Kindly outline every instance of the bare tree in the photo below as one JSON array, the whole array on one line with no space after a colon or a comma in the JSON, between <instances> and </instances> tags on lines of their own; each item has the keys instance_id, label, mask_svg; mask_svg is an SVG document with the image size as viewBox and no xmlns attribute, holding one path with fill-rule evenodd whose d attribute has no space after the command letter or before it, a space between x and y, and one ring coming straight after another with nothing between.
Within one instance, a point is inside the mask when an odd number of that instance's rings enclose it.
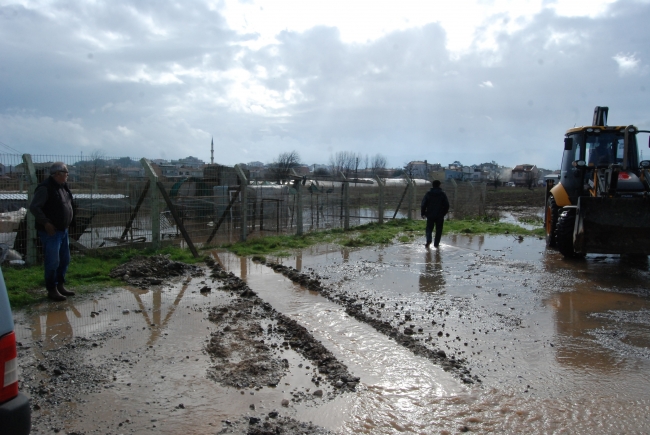
<instances>
[{"instance_id":1,"label":"bare tree","mask_svg":"<svg viewBox=\"0 0 650 435\"><path fill-rule=\"evenodd\" d=\"M529 190L533 190L533 189L535 186L535 175L532 170L526 173L526 185Z\"/></svg>"},{"instance_id":2,"label":"bare tree","mask_svg":"<svg viewBox=\"0 0 650 435\"><path fill-rule=\"evenodd\" d=\"M351 175L353 171L358 164L359 156L353 152L347 151L340 151L330 157L330 163L331 169L334 174L341 172L347 177Z\"/></svg>"},{"instance_id":3,"label":"bare tree","mask_svg":"<svg viewBox=\"0 0 650 435\"><path fill-rule=\"evenodd\" d=\"M281 153L270 166L269 173L272 178L278 181L278 183L282 183L283 180L287 180L289 177L291 169L302 164L299 155L295 150L293 151Z\"/></svg>"},{"instance_id":4,"label":"bare tree","mask_svg":"<svg viewBox=\"0 0 650 435\"><path fill-rule=\"evenodd\" d=\"M90 154L90 158L86 161L80 160L78 164L81 177L86 182L90 184L91 192L98 189L97 182L98 177L104 169L108 165L104 153L98 150L96 150Z\"/></svg>"},{"instance_id":5,"label":"bare tree","mask_svg":"<svg viewBox=\"0 0 650 435\"><path fill-rule=\"evenodd\" d=\"M493 179L494 187L495 191L496 191L501 181L501 174L498 170L494 172L494 181Z\"/></svg>"},{"instance_id":6,"label":"bare tree","mask_svg":"<svg viewBox=\"0 0 650 435\"><path fill-rule=\"evenodd\" d=\"M408 162L410 163L405 164L404 168L404 172L407 177L411 179L414 179L416 172L415 167L412 162Z\"/></svg>"},{"instance_id":7,"label":"bare tree","mask_svg":"<svg viewBox=\"0 0 650 435\"><path fill-rule=\"evenodd\" d=\"M387 161L386 157L381 154L377 154L372 157L371 162L371 168L374 175L379 175L385 171L387 165Z\"/></svg>"}]
</instances>

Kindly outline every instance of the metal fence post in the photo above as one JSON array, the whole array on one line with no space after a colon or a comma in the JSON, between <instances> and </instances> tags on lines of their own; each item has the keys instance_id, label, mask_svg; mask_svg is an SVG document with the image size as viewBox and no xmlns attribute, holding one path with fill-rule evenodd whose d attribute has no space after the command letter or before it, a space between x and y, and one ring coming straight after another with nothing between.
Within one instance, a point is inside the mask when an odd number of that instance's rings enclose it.
<instances>
[{"instance_id":1,"label":"metal fence post","mask_svg":"<svg viewBox=\"0 0 650 435\"><path fill-rule=\"evenodd\" d=\"M481 188L481 207L479 212L480 216L484 216L486 213L486 205L487 187L487 183L482 183Z\"/></svg>"},{"instance_id":2,"label":"metal fence post","mask_svg":"<svg viewBox=\"0 0 650 435\"><path fill-rule=\"evenodd\" d=\"M247 237L247 222L248 206L247 202L248 184L248 180L245 175L243 171L239 165L235 165L234 167L237 172L240 179L241 187L241 224L240 241L245 242Z\"/></svg>"},{"instance_id":3,"label":"metal fence post","mask_svg":"<svg viewBox=\"0 0 650 435\"><path fill-rule=\"evenodd\" d=\"M35 217L29 210L26 214L26 256L25 261L27 265L35 265L37 262L37 255L36 242L37 232L35 228ZM29 207L33 199L35 190L38 184L34 166L30 154L23 154L22 158L27 171L25 175L26 175L28 183L27 192L28 198L27 202Z\"/></svg>"},{"instance_id":4,"label":"metal fence post","mask_svg":"<svg viewBox=\"0 0 650 435\"><path fill-rule=\"evenodd\" d=\"M407 191L404 192L408 194L407 203L407 217L408 221L413 219L412 213L413 205L413 196L414 184L414 180L408 177L408 176L404 176L407 182Z\"/></svg>"},{"instance_id":5,"label":"metal fence post","mask_svg":"<svg viewBox=\"0 0 650 435\"><path fill-rule=\"evenodd\" d=\"M410 185L411 191L409 197L409 204L408 217L409 221L414 219L414 214L416 199L416 184L415 179L412 179Z\"/></svg>"},{"instance_id":6,"label":"metal fence post","mask_svg":"<svg viewBox=\"0 0 650 435\"><path fill-rule=\"evenodd\" d=\"M454 204L453 206L454 218L456 218L457 209L458 201L458 185L455 180L452 177L450 180L454 189Z\"/></svg>"},{"instance_id":7,"label":"metal fence post","mask_svg":"<svg viewBox=\"0 0 650 435\"><path fill-rule=\"evenodd\" d=\"M384 192L385 182L380 179L378 175L375 175L375 179L377 182L379 191L378 196L378 202L379 200L378 209L378 220L379 224L384 224Z\"/></svg>"},{"instance_id":8,"label":"metal fence post","mask_svg":"<svg viewBox=\"0 0 650 435\"><path fill-rule=\"evenodd\" d=\"M341 171L340 174L343 180L343 196L344 226L344 230L349 230L350 226L350 217L349 194L349 182L345 176Z\"/></svg>"},{"instance_id":9,"label":"metal fence post","mask_svg":"<svg viewBox=\"0 0 650 435\"><path fill-rule=\"evenodd\" d=\"M470 198L466 199L466 203L465 207L466 211L468 208L468 204L476 204L476 193L477 193L474 185L472 181L468 182L468 183L470 187ZM474 210L472 206L471 215L472 217L474 214ZM480 208L480 203L479 205L479 210Z\"/></svg>"},{"instance_id":10,"label":"metal fence post","mask_svg":"<svg viewBox=\"0 0 650 435\"><path fill-rule=\"evenodd\" d=\"M302 184L299 180L295 188L296 189L297 217L296 223L297 227L296 233L298 236L302 236L304 231L303 222L303 203L302 188Z\"/></svg>"},{"instance_id":11,"label":"metal fence post","mask_svg":"<svg viewBox=\"0 0 650 435\"><path fill-rule=\"evenodd\" d=\"M158 181L158 177L151 166L149 162L146 158L142 158L140 161L144 169L145 174L149 179L152 187L150 188L148 193L150 201L151 225L152 237L151 242L154 249L160 249L160 206L159 202L160 196L159 190L155 188Z\"/></svg>"},{"instance_id":12,"label":"metal fence post","mask_svg":"<svg viewBox=\"0 0 650 435\"><path fill-rule=\"evenodd\" d=\"M301 236L304 234L303 211L302 183L301 182L298 175L292 167L290 170L290 174L298 179L297 185L295 183L296 197L295 205L296 209L296 235ZM313 221L313 215L312 218Z\"/></svg>"}]
</instances>

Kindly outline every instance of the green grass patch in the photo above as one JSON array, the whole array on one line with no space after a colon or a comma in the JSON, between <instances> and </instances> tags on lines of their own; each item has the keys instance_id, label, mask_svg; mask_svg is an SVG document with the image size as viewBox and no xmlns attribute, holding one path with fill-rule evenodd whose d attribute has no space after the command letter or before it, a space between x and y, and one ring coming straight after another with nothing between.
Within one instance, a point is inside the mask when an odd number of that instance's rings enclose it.
<instances>
[{"instance_id":1,"label":"green grass patch","mask_svg":"<svg viewBox=\"0 0 650 435\"><path fill-rule=\"evenodd\" d=\"M221 246L240 256L264 255L269 254L278 255L278 252L284 253L288 250L300 249L320 243L332 243L350 247L359 247L393 243L398 236L402 236L406 233L419 232L424 232L424 221L409 221L405 219L396 219L382 225L371 223L355 227L348 231L337 229L313 232L309 232L301 236L293 235L277 236L249 239L245 242L238 242Z\"/></svg>"},{"instance_id":2,"label":"green grass patch","mask_svg":"<svg viewBox=\"0 0 650 435\"><path fill-rule=\"evenodd\" d=\"M541 226L544 225L544 221L543 217L537 216L523 216L516 219L520 222L524 223L524 224Z\"/></svg>"},{"instance_id":3,"label":"green grass patch","mask_svg":"<svg viewBox=\"0 0 650 435\"><path fill-rule=\"evenodd\" d=\"M303 236L289 235L250 239L245 242L238 242L221 246L240 256L268 255L272 254L276 256L287 256L289 251L300 249L320 243L332 243L347 247L360 247L399 242L404 243L412 242L416 238L424 235L426 220L417 220L396 219L389 221L382 225L371 223L356 227L348 231L338 229L307 233ZM489 234L493 235L506 234L543 237L544 233L543 229L531 231L514 224L500 223L497 218L488 216L477 219L449 220L445 222L443 234Z\"/></svg>"},{"instance_id":4,"label":"green grass patch","mask_svg":"<svg viewBox=\"0 0 650 435\"><path fill-rule=\"evenodd\" d=\"M168 255L173 260L192 264L204 260L204 258L195 259L189 250L173 247L166 247L158 251L150 249L144 250L112 250L104 252L96 256L73 256L66 277L67 285L79 294L86 293L100 289L122 285L122 281L110 278L109 274L112 269L138 255L150 256L159 254ZM46 295L43 266L39 265L28 267L6 267L2 269L12 308L19 308L45 299Z\"/></svg>"},{"instance_id":5,"label":"green grass patch","mask_svg":"<svg viewBox=\"0 0 650 435\"><path fill-rule=\"evenodd\" d=\"M515 224L498 222L493 220L473 219L466 219L462 220L455 220L445 221L443 234L451 233L454 234L488 234L492 235L509 234L525 236L540 236L544 235L544 229L528 230Z\"/></svg>"}]
</instances>

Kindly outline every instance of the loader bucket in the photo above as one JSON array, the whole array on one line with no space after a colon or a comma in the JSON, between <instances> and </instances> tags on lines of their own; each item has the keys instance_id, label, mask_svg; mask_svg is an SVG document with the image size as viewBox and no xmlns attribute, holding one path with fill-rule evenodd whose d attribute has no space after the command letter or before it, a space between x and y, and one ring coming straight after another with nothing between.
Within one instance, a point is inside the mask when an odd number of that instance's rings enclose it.
<instances>
[{"instance_id":1,"label":"loader bucket","mask_svg":"<svg viewBox=\"0 0 650 435\"><path fill-rule=\"evenodd\" d=\"M614 198L592 197L580 197L578 201L574 238L574 248L576 252L585 253L626 254L639 254L650 255L650 198Z\"/></svg>"}]
</instances>

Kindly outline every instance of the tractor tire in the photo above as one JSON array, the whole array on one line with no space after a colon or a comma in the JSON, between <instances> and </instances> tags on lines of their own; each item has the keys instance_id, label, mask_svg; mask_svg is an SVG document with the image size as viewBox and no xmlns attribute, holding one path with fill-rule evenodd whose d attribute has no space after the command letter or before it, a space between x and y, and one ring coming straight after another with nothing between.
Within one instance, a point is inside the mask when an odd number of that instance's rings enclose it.
<instances>
[{"instance_id":1,"label":"tractor tire","mask_svg":"<svg viewBox=\"0 0 650 435\"><path fill-rule=\"evenodd\" d=\"M566 258L579 258L584 257L585 254L579 253L574 250L573 237L576 215L576 209L569 209L561 213L558 219L555 230L555 241L558 251Z\"/></svg>"},{"instance_id":2,"label":"tractor tire","mask_svg":"<svg viewBox=\"0 0 650 435\"><path fill-rule=\"evenodd\" d=\"M546 206L545 215L546 243L547 248L552 248L556 247L556 229L559 213L559 208L556 203L553 197L549 196Z\"/></svg>"}]
</instances>

